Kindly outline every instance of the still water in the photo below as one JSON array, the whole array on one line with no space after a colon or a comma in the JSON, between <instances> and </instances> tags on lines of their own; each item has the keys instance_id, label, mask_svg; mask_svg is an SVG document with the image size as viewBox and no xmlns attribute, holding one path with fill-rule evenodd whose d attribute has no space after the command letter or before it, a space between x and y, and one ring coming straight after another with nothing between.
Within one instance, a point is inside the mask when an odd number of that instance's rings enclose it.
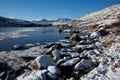
<instances>
[{"instance_id":1,"label":"still water","mask_svg":"<svg viewBox=\"0 0 120 80\"><path fill-rule=\"evenodd\" d=\"M59 40L64 38L65 36L69 36L69 34L65 33L60 33L58 32L58 28L52 27L0 27L0 51L9 51L12 47L13 45L17 44L23 46L25 46L27 44L37 44L35 43L45 44L47 42L55 42L59 41Z\"/></svg>"}]
</instances>

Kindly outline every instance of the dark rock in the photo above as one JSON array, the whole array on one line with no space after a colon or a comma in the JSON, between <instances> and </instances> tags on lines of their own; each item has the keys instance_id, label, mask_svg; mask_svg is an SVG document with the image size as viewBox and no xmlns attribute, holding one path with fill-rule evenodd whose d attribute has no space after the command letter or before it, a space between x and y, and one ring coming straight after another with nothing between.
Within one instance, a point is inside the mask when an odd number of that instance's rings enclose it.
<instances>
[{"instance_id":1,"label":"dark rock","mask_svg":"<svg viewBox=\"0 0 120 80\"><path fill-rule=\"evenodd\" d=\"M72 74L73 70L73 67L71 66L61 66L59 67L61 71L61 76L65 78L70 78Z\"/></svg>"}]
</instances>

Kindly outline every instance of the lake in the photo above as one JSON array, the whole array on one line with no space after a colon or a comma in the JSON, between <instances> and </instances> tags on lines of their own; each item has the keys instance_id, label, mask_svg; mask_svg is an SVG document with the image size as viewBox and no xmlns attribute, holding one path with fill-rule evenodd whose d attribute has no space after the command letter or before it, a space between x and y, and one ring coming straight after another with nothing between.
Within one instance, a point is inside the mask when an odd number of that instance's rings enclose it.
<instances>
[{"instance_id":1,"label":"lake","mask_svg":"<svg viewBox=\"0 0 120 80\"><path fill-rule=\"evenodd\" d=\"M9 51L12 47L12 46L17 44L23 46L25 46L27 44L33 44L40 43L42 45L46 43L47 42L55 42L59 41L59 40L64 38L65 36L69 36L69 34L65 33L60 33L58 32L58 28L52 27L0 27L0 51Z\"/></svg>"}]
</instances>

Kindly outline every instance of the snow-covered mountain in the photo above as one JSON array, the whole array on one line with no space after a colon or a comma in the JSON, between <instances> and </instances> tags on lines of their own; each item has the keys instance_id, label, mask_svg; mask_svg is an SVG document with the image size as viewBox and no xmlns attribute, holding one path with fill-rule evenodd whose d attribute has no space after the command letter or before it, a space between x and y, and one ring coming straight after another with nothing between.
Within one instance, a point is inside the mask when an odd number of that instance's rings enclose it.
<instances>
[{"instance_id":1,"label":"snow-covered mountain","mask_svg":"<svg viewBox=\"0 0 120 80\"><path fill-rule=\"evenodd\" d=\"M75 27L83 27L88 26L103 25L110 25L117 22L120 22L120 4L116 4L118 5L114 5L110 7L100 10L99 11L90 13L80 17L77 19L75 19L69 22L68 25L71 25Z\"/></svg>"},{"instance_id":2,"label":"snow-covered mountain","mask_svg":"<svg viewBox=\"0 0 120 80\"><path fill-rule=\"evenodd\" d=\"M54 25L57 24L55 25L60 24L64 24L71 20L72 19L66 18L59 18L56 20L50 20L44 19L37 21L32 21L33 23L38 24L52 24Z\"/></svg>"}]
</instances>

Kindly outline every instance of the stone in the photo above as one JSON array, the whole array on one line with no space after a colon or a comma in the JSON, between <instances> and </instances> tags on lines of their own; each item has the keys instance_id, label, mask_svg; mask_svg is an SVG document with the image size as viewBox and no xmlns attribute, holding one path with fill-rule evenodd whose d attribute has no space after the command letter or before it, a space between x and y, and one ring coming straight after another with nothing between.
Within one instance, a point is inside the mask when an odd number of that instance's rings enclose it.
<instances>
[{"instance_id":1,"label":"stone","mask_svg":"<svg viewBox=\"0 0 120 80\"><path fill-rule=\"evenodd\" d=\"M60 75L61 73L60 69L56 66L48 66L47 70L51 73L53 74Z\"/></svg>"},{"instance_id":2,"label":"stone","mask_svg":"<svg viewBox=\"0 0 120 80\"><path fill-rule=\"evenodd\" d=\"M33 70L37 70L46 68L51 65L53 65L52 61L50 59L47 55L41 55L37 57L29 66L29 68Z\"/></svg>"},{"instance_id":3,"label":"stone","mask_svg":"<svg viewBox=\"0 0 120 80\"><path fill-rule=\"evenodd\" d=\"M79 41L83 40L76 34L73 34L70 38L70 40L75 41L73 40Z\"/></svg>"}]
</instances>

